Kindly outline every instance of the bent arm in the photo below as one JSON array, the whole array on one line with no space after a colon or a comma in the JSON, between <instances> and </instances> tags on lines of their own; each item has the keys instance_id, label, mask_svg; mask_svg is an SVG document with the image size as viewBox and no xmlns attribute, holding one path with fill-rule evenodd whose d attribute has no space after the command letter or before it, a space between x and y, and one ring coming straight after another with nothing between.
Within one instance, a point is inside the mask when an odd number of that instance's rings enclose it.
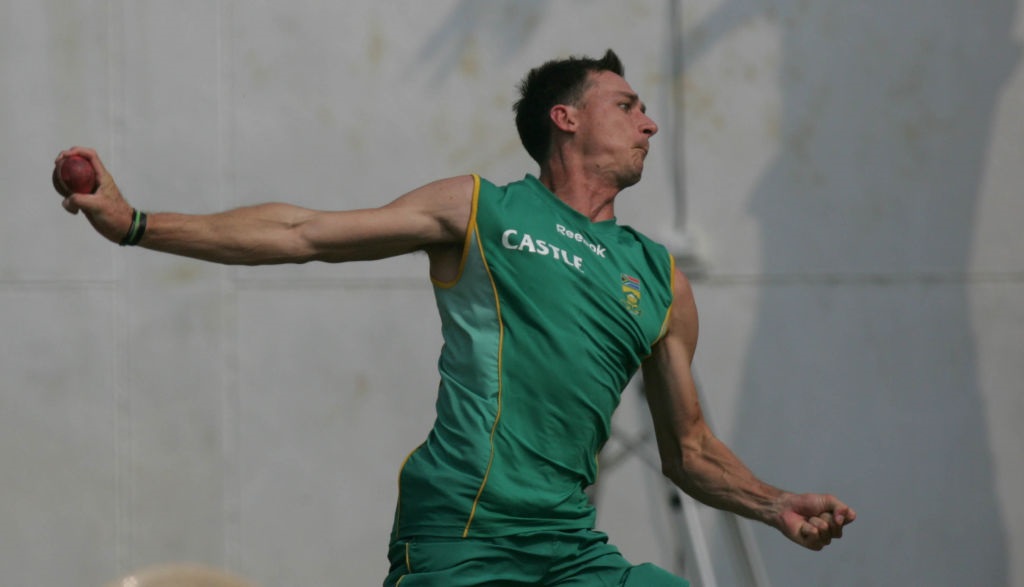
<instances>
[{"instance_id":1,"label":"bent arm","mask_svg":"<svg viewBox=\"0 0 1024 587\"><path fill-rule=\"evenodd\" d=\"M705 504L771 525L799 544L816 551L842 535L842 526L853 521L855 514L849 507L830 495L789 493L762 481L722 442L713 434L704 418L691 368L698 337L698 317L691 287L683 274L677 271L674 282L674 298L667 332L643 366L645 389L653 421L664 474L683 491Z\"/></svg>"},{"instance_id":2,"label":"bent arm","mask_svg":"<svg viewBox=\"0 0 1024 587\"><path fill-rule=\"evenodd\" d=\"M461 244L470 215L474 180L470 175L433 182L410 192L380 208L344 211L318 211L280 202L239 208L215 214L196 215L172 213L149 213L144 235L137 245L150 249L219 263L255 265L317 261L336 262L377 259L442 245ZM96 169L100 184L96 194L75 194L66 199L64 205L72 214L82 210L97 231L113 242L119 242L130 226L132 209L94 151L75 147L60 156L75 154L88 158Z\"/></svg>"},{"instance_id":3,"label":"bent arm","mask_svg":"<svg viewBox=\"0 0 1024 587\"><path fill-rule=\"evenodd\" d=\"M643 374L647 398L652 415L664 474L689 495L708 505L771 524L776 514L776 503L783 492L759 480L724 443L714 435L704 419L690 365L696 349L698 330L697 312L691 289L685 277L677 272L674 287L674 297L668 334L656 345L653 355L644 363Z\"/></svg>"}]
</instances>

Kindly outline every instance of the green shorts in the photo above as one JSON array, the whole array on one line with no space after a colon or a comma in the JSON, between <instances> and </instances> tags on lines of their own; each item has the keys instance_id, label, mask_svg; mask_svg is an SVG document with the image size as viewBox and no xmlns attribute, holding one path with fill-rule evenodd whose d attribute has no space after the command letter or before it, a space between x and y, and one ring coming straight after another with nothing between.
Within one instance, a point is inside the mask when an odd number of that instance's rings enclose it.
<instances>
[{"instance_id":1,"label":"green shorts","mask_svg":"<svg viewBox=\"0 0 1024 587\"><path fill-rule=\"evenodd\" d=\"M688 582L652 564L632 566L614 546L608 544L606 535L595 530L541 532L497 538L417 538L392 543L389 551L390 571L384 583L384 587L550 587L689 587Z\"/></svg>"}]
</instances>

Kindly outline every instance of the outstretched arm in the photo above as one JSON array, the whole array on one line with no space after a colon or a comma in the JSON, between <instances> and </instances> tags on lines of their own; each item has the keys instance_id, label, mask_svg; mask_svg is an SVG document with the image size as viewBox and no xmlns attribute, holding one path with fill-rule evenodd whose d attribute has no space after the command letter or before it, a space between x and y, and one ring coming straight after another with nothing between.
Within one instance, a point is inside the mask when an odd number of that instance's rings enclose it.
<instances>
[{"instance_id":1,"label":"outstretched arm","mask_svg":"<svg viewBox=\"0 0 1024 587\"><path fill-rule=\"evenodd\" d=\"M473 177L463 176L435 182L417 189L380 208L332 212L312 210L288 204L274 203L239 208L215 214L197 215L166 213L149 213L146 229L139 246L155 250L219 263L252 265L305 262L315 260L331 262L378 259L442 245L461 244L469 217L473 186ZM83 212L97 231L112 242L119 242L129 228L133 211L94 150L74 148L60 154L60 158L75 154L87 158L97 171L100 186L95 194L75 194L65 199L64 206L71 213Z\"/></svg>"},{"instance_id":2,"label":"outstretched arm","mask_svg":"<svg viewBox=\"0 0 1024 587\"><path fill-rule=\"evenodd\" d=\"M684 275L677 271L674 282L674 296L668 331L643 366L645 389L653 420L664 474L684 491L705 504L769 524L797 543L813 550L819 550L841 536L843 527L855 519L855 512L833 496L822 494L794 494L772 486L758 479L725 444L714 435L704 420L691 370L698 337L697 311L690 286Z\"/></svg>"}]
</instances>

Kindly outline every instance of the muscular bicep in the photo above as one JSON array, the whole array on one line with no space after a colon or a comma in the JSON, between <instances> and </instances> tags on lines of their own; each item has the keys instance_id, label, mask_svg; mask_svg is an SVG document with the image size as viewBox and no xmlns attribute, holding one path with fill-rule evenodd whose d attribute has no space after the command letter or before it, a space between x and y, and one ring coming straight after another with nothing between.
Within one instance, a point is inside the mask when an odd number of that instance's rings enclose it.
<instances>
[{"instance_id":1,"label":"muscular bicep","mask_svg":"<svg viewBox=\"0 0 1024 587\"><path fill-rule=\"evenodd\" d=\"M331 262L378 259L443 245L461 245L471 212L474 181L473 176L463 176L434 182L415 190L380 208L333 212L311 212L296 225L296 235L300 245L306 249L310 259Z\"/></svg>"},{"instance_id":2,"label":"muscular bicep","mask_svg":"<svg viewBox=\"0 0 1024 587\"><path fill-rule=\"evenodd\" d=\"M692 291L688 282L681 272L677 272L673 289L674 295L667 334L655 345L651 356L643 363L644 387L653 420L660 453L666 472L680 466L687 443L700 443L706 431L697 391L692 374L691 365L696 349L698 330L697 313Z\"/></svg>"}]
</instances>

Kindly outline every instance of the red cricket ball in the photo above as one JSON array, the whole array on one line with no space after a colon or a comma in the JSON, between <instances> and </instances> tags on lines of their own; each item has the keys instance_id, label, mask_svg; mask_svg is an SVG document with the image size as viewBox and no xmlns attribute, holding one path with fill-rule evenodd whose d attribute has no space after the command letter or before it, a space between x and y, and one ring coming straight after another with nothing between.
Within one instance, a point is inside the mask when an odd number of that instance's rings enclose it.
<instances>
[{"instance_id":1,"label":"red cricket ball","mask_svg":"<svg viewBox=\"0 0 1024 587\"><path fill-rule=\"evenodd\" d=\"M94 193L98 187L98 178L92 165L86 158L76 155L71 155L58 161L54 169L52 179L54 187L58 193L65 197L75 193Z\"/></svg>"}]
</instances>

